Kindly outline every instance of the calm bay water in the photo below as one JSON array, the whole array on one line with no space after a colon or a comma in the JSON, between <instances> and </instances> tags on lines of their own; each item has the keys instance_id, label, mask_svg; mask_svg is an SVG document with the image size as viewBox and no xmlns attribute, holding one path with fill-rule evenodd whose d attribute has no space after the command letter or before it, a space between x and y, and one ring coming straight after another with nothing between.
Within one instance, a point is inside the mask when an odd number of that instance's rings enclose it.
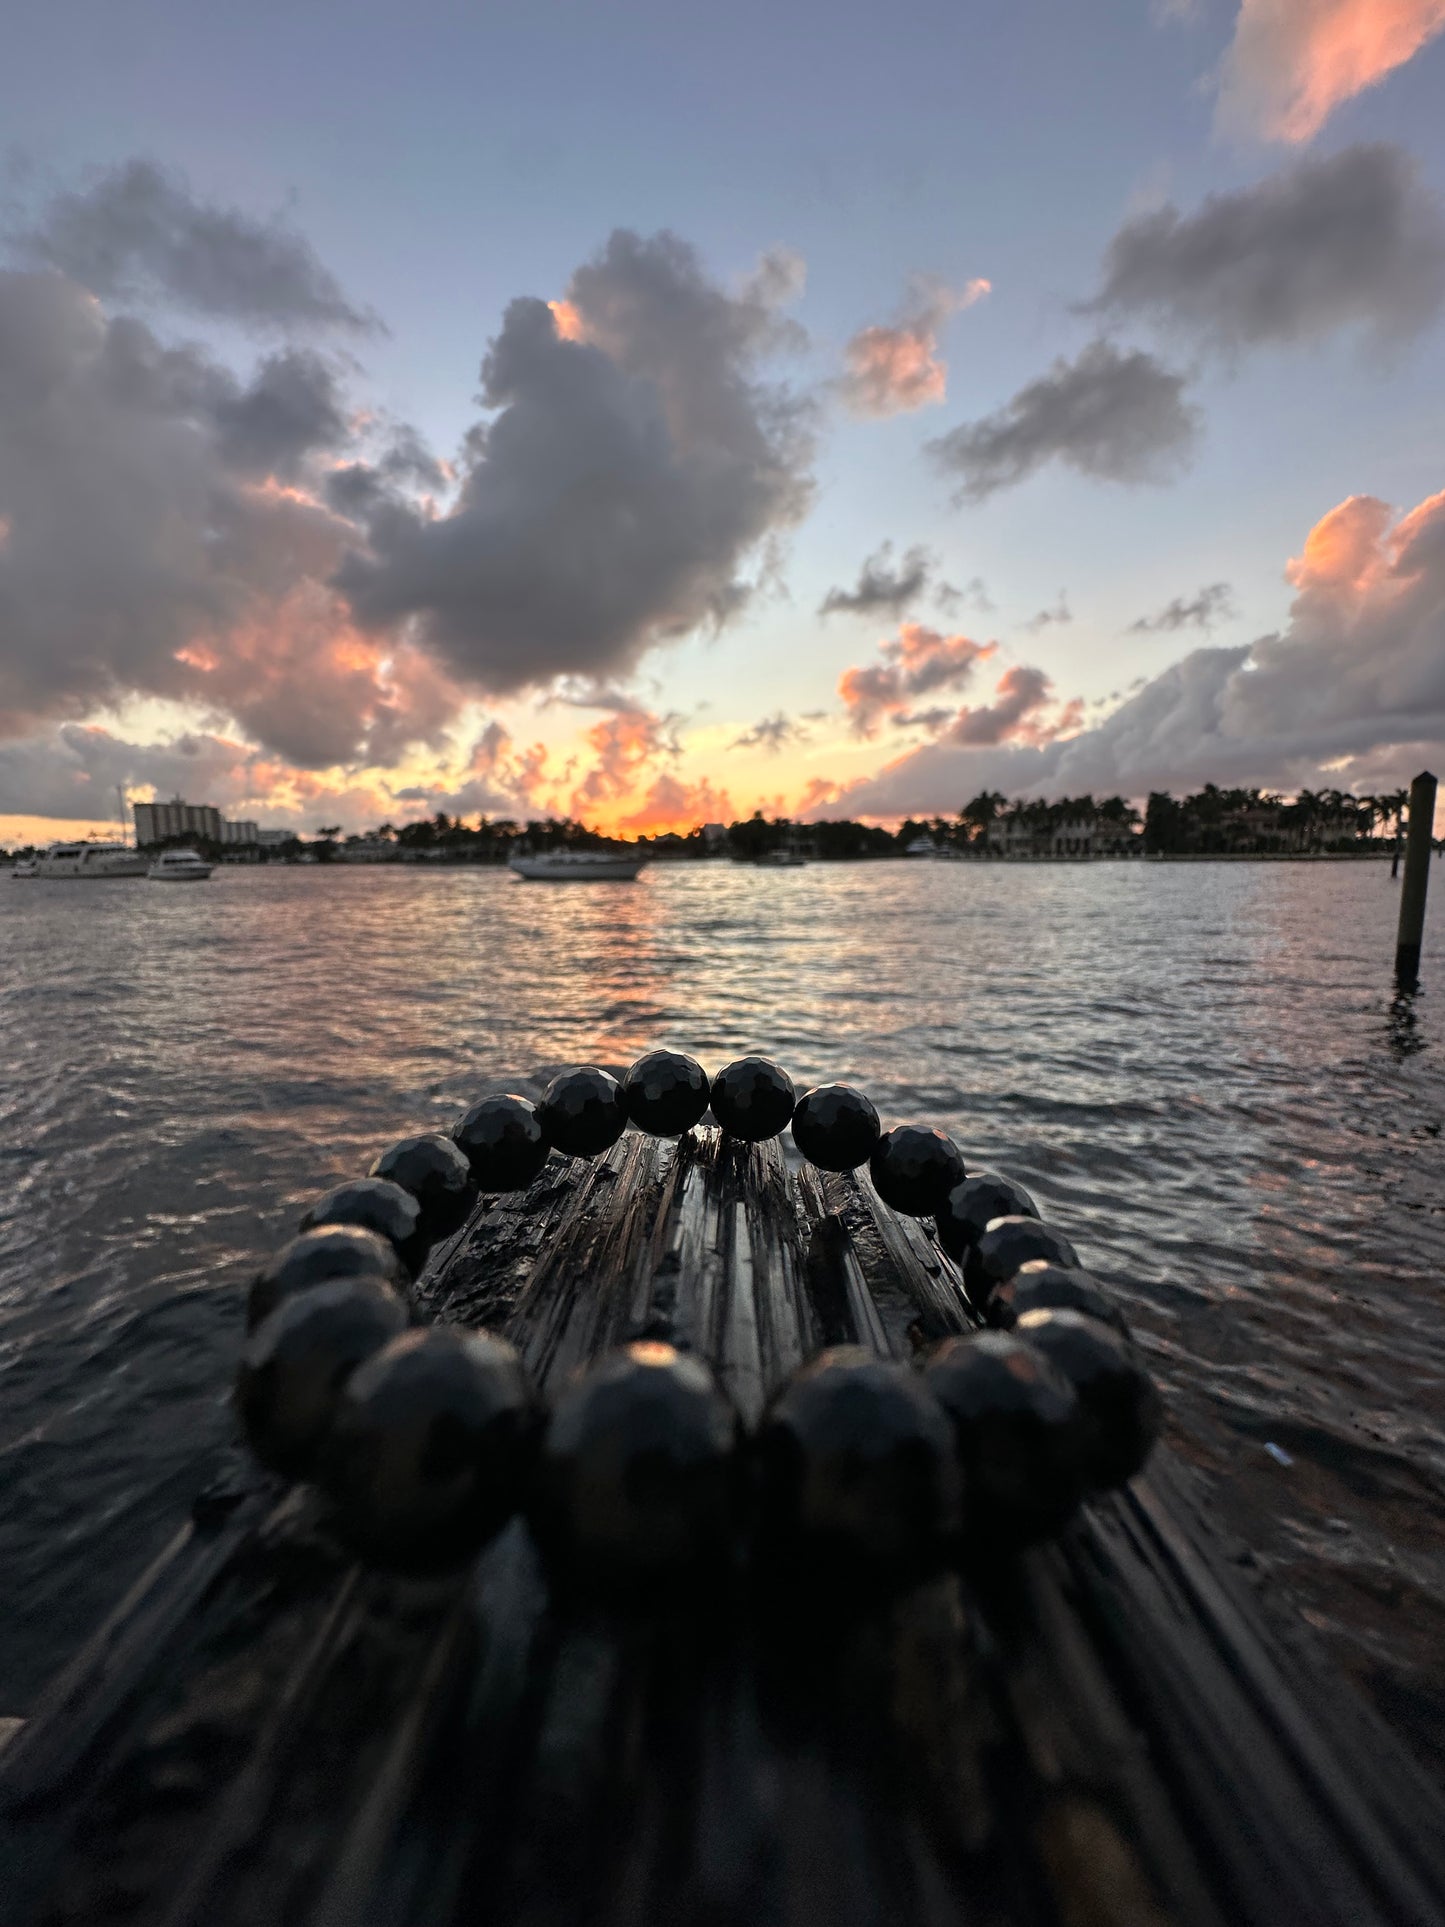
<instances>
[{"instance_id":1,"label":"calm bay water","mask_svg":"<svg viewBox=\"0 0 1445 1927\"><path fill-rule=\"evenodd\" d=\"M480 869L227 869L196 889L0 881L0 1714L20 1711L176 1526L231 1434L225 1395L240 1338L243 1287L257 1256L288 1233L304 1203L410 1129L444 1127L481 1088L548 1062L624 1062L657 1043L688 1049L712 1067L748 1049L777 1055L801 1085L834 1076L862 1084L889 1119L939 1122L973 1159L1017 1175L1121 1297L1168 1394L1175 1446L1209 1475L1220 1527L1247 1542L1266 1607L1282 1627L1307 1622L1424 1758L1445 1746L1445 942L1438 901L1426 953L1433 996L1391 1001L1394 892L1380 864L993 866L885 863L763 873L724 864L656 867L633 886L546 888Z\"/></svg>"}]
</instances>

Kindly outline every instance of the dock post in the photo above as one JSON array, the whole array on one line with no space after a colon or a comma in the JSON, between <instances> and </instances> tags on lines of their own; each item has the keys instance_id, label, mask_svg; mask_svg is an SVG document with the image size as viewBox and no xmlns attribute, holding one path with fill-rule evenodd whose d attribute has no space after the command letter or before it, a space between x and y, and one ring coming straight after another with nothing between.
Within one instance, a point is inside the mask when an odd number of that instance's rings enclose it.
<instances>
[{"instance_id":1,"label":"dock post","mask_svg":"<svg viewBox=\"0 0 1445 1927\"><path fill-rule=\"evenodd\" d=\"M1438 779L1428 771L1415 776L1410 789L1407 843L1397 942L1395 974L1402 989L1415 989L1418 985Z\"/></svg>"}]
</instances>

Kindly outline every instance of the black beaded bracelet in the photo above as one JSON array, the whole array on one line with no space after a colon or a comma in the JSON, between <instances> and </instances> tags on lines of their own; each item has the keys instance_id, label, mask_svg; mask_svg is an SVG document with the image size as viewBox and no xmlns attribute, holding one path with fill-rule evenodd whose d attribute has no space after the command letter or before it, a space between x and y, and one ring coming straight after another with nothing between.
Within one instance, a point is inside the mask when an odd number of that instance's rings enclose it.
<instances>
[{"instance_id":1,"label":"black beaded bracelet","mask_svg":"<svg viewBox=\"0 0 1445 1927\"><path fill-rule=\"evenodd\" d=\"M941 1131L908 1124L883 1133L875 1106L850 1086L822 1085L796 1099L791 1079L766 1057L743 1057L711 1079L692 1057L654 1050L618 1080L594 1066L562 1072L537 1104L515 1094L482 1098L450 1132L407 1137L376 1160L368 1177L331 1190L303 1216L301 1230L252 1280L235 1403L253 1452L271 1472L322 1486L344 1539L363 1559L420 1572L465 1563L513 1514L525 1512L555 1585L616 1591L718 1576L745 1558L864 1586L909 1584L958 1553L1018 1547L1059 1531L1087 1492L1126 1483L1142 1466L1160 1429L1160 1402L1116 1308L1020 1187L991 1173L968 1173L955 1143ZM571 1157L599 1156L627 1129L676 1138L699 1124L709 1109L725 1136L761 1142L792 1124L796 1149L825 1172L868 1167L878 1197L902 1214L931 1218L985 1327L941 1342L918 1370L850 1346L822 1352L777 1391L751 1437L704 1362L657 1341L636 1342L591 1363L546 1408L512 1345L490 1333L416 1324L405 1294L433 1244L461 1230L482 1196L527 1188L555 1149Z\"/></svg>"}]
</instances>

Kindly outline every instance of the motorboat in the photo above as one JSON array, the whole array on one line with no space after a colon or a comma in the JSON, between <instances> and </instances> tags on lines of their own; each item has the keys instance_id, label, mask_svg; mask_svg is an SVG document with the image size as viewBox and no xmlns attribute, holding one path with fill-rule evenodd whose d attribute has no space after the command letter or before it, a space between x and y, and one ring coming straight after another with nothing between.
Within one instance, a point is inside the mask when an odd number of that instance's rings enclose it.
<instances>
[{"instance_id":1,"label":"motorboat","mask_svg":"<svg viewBox=\"0 0 1445 1927\"><path fill-rule=\"evenodd\" d=\"M147 872L147 860L141 853L122 844L88 841L52 844L36 863L34 875L42 879L110 880L119 878L144 876Z\"/></svg>"},{"instance_id":2,"label":"motorboat","mask_svg":"<svg viewBox=\"0 0 1445 1927\"><path fill-rule=\"evenodd\" d=\"M618 851L603 851L559 849L533 854L514 852L509 858L509 868L525 880L552 881L634 881L648 859Z\"/></svg>"},{"instance_id":3,"label":"motorboat","mask_svg":"<svg viewBox=\"0 0 1445 1927\"><path fill-rule=\"evenodd\" d=\"M12 867L11 876L17 879L34 878L38 872L38 866L36 860L32 858L17 858Z\"/></svg>"},{"instance_id":4,"label":"motorboat","mask_svg":"<svg viewBox=\"0 0 1445 1927\"><path fill-rule=\"evenodd\" d=\"M208 880L212 873L212 865L204 860L195 850L183 847L164 850L149 867L148 874L152 880L186 882Z\"/></svg>"},{"instance_id":5,"label":"motorboat","mask_svg":"<svg viewBox=\"0 0 1445 1927\"><path fill-rule=\"evenodd\" d=\"M796 849L784 847L767 851L757 858L757 867L776 868L789 868L806 867L808 859Z\"/></svg>"}]
</instances>

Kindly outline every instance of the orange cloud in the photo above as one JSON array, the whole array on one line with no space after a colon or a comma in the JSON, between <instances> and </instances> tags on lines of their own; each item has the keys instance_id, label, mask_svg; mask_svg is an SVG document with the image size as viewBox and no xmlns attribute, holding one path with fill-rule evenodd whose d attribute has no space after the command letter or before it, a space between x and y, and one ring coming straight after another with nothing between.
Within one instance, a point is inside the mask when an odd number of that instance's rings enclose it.
<instances>
[{"instance_id":1,"label":"orange cloud","mask_svg":"<svg viewBox=\"0 0 1445 1927\"><path fill-rule=\"evenodd\" d=\"M843 352L848 371L839 384L847 406L861 417L884 417L943 402L946 397L947 367L938 352L937 331L950 314L972 305L992 290L990 281L977 277L959 291L934 284L919 284L902 319L897 324L866 326L851 338Z\"/></svg>"},{"instance_id":2,"label":"orange cloud","mask_svg":"<svg viewBox=\"0 0 1445 1927\"><path fill-rule=\"evenodd\" d=\"M571 300L564 299L547 302L553 316L557 334L564 341L581 342L587 339L586 323L578 307Z\"/></svg>"},{"instance_id":3,"label":"orange cloud","mask_svg":"<svg viewBox=\"0 0 1445 1927\"><path fill-rule=\"evenodd\" d=\"M870 736L883 718L897 719L915 698L934 691L959 687L966 683L977 663L996 654L997 642L979 643L961 634L946 636L914 621L901 624L897 636L880 644L883 663L846 668L838 682L838 694L850 713L855 734Z\"/></svg>"},{"instance_id":4,"label":"orange cloud","mask_svg":"<svg viewBox=\"0 0 1445 1927\"><path fill-rule=\"evenodd\" d=\"M1374 85L1405 63L1445 28L1445 0L1242 0L1233 41L1224 62L1219 105L1219 124L1232 133L1296 143L1311 140L1336 106Z\"/></svg>"},{"instance_id":5,"label":"orange cloud","mask_svg":"<svg viewBox=\"0 0 1445 1927\"><path fill-rule=\"evenodd\" d=\"M731 822L736 814L727 789L714 786L706 777L689 785L670 773L662 773L652 783L642 804L637 810L618 819L613 827L629 835L656 834L672 831L685 833L705 822Z\"/></svg>"},{"instance_id":6,"label":"orange cloud","mask_svg":"<svg viewBox=\"0 0 1445 1927\"><path fill-rule=\"evenodd\" d=\"M639 709L622 709L609 714L586 732L586 739L598 759L572 793L571 814L588 818L600 805L623 798L633 791L650 765L661 759L675 759L680 750L672 730L675 719Z\"/></svg>"}]
</instances>

